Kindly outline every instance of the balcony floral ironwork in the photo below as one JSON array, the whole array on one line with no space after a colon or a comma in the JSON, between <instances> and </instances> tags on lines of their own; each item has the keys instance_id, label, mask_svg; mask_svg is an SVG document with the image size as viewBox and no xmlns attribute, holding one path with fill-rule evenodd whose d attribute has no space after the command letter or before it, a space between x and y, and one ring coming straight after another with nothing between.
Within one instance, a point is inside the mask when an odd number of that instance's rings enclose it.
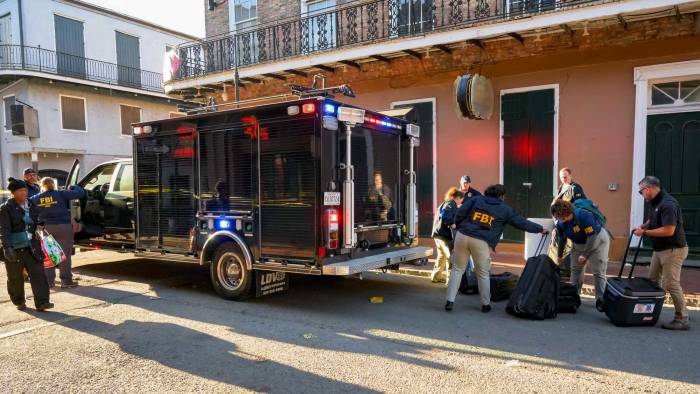
<instances>
[{"instance_id":1,"label":"balcony floral ironwork","mask_svg":"<svg viewBox=\"0 0 700 394\"><path fill-rule=\"evenodd\" d=\"M177 67L173 67L172 79L186 79L223 71L336 49L420 35L425 35L440 31L463 28L486 23L494 23L546 13L566 10L587 5L614 2L620 0L376 0L368 1L364 0L330 8L316 13L309 13L263 26L258 26L203 40L183 44L177 47Z\"/></svg>"},{"instance_id":2,"label":"balcony floral ironwork","mask_svg":"<svg viewBox=\"0 0 700 394\"><path fill-rule=\"evenodd\" d=\"M15 45L0 45L0 70L18 70L31 71L68 77L143 90L160 93L164 93L162 74L116 64L35 47Z\"/></svg>"}]
</instances>

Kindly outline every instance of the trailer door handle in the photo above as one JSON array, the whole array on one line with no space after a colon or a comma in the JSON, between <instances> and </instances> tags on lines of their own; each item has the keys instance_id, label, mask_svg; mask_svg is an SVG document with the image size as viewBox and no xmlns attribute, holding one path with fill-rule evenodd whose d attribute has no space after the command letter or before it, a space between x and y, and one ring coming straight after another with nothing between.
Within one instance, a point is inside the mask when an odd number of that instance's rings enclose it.
<instances>
[{"instance_id":1,"label":"trailer door handle","mask_svg":"<svg viewBox=\"0 0 700 394\"><path fill-rule=\"evenodd\" d=\"M527 188L530 189L532 188L533 184L530 182L523 182L522 185Z\"/></svg>"}]
</instances>

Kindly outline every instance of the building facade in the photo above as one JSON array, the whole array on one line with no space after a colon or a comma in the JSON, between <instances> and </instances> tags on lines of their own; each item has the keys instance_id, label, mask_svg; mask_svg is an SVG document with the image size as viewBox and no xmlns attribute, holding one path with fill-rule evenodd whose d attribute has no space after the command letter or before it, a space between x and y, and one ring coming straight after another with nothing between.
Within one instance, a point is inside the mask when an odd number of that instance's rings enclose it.
<instances>
[{"instance_id":1,"label":"building facade","mask_svg":"<svg viewBox=\"0 0 700 394\"><path fill-rule=\"evenodd\" d=\"M478 190L499 181L507 186L508 202L528 217L545 217L558 184L558 168L569 167L590 198L600 205L616 238L612 255L619 256L630 228L643 222L645 206L637 191L637 183L646 173L660 176L665 188L681 201L689 243L696 251L700 249L700 25L700 2L677 0L480 0L272 1L236 0L207 2L207 40L179 45L180 67L174 78L164 84L169 95L182 98L204 91L221 103L235 99L234 74L238 70L240 99L286 92L285 83L308 85L312 75L323 72L331 85L350 83L358 97L347 102L377 110L414 105L422 135L418 156L421 233L427 235L434 210L446 188L456 185L461 175L469 174ZM494 115L488 120L464 119L455 112L454 79L466 73L478 73L491 79L495 96ZM508 231L504 238L519 242L523 235Z\"/></svg>"},{"instance_id":2,"label":"building facade","mask_svg":"<svg viewBox=\"0 0 700 394\"><path fill-rule=\"evenodd\" d=\"M102 161L131 156L131 122L166 118L176 111L178 101L164 94L161 71L164 53L168 49L196 38L103 8L75 0L5 0L0 3L0 92L3 102L1 110L3 123L0 140L1 179L20 174L23 168L33 166L39 170L39 174L57 177L61 183L73 161L80 158L87 171ZM13 135L11 108L19 103L35 108L38 114L39 138Z\"/></svg>"}]
</instances>

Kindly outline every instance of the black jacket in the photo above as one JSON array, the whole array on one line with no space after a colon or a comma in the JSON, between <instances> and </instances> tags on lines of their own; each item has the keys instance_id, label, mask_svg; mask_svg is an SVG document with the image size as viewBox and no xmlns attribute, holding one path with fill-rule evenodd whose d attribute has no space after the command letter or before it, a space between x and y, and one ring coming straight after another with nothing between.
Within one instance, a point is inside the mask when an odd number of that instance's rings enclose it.
<instances>
[{"instance_id":1,"label":"black jacket","mask_svg":"<svg viewBox=\"0 0 700 394\"><path fill-rule=\"evenodd\" d=\"M493 197L485 197L481 196L466 199L457 212L455 222L459 232L470 237L482 240L487 242L494 251L507 223L521 230L533 233L539 233L543 231L543 227L533 222L529 221L517 213L500 199Z\"/></svg>"},{"instance_id":2,"label":"black jacket","mask_svg":"<svg viewBox=\"0 0 700 394\"><path fill-rule=\"evenodd\" d=\"M35 235L30 243L32 250L36 256L43 260L43 254L36 232L36 228L38 223L38 211L35 205L29 202L30 210L30 216L32 219L32 224L27 226L24 221L24 217L25 213L23 208L12 198L0 206L0 241L4 248L10 245L9 238L11 232L29 232Z\"/></svg>"},{"instance_id":3,"label":"black jacket","mask_svg":"<svg viewBox=\"0 0 700 394\"><path fill-rule=\"evenodd\" d=\"M458 209L456 202L454 200L450 200L444 202L439 206L435 215L433 226L432 237L442 239L446 241L452 241L453 239L452 230L448 227L454 223L455 216Z\"/></svg>"}]
</instances>

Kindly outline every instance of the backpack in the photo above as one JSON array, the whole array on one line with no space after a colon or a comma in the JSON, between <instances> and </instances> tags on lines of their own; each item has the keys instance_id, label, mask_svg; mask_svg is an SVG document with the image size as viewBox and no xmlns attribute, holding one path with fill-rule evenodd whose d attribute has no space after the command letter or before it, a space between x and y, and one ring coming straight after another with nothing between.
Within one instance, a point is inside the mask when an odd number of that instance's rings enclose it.
<instances>
[{"instance_id":1,"label":"backpack","mask_svg":"<svg viewBox=\"0 0 700 394\"><path fill-rule=\"evenodd\" d=\"M452 239L452 233L448 226L444 222L443 224L443 219L445 212L449 206L450 201L446 201L439 206L434 219L432 235L433 238L440 237L448 239Z\"/></svg>"},{"instance_id":2,"label":"backpack","mask_svg":"<svg viewBox=\"0 0 700 394\"><path fill-rule=\"evenodd\" d=\"M588 199L579 199L572 202L577 215L580 210L585 210L589 212L594 216L596 220L602 227L606 227L607 219L603 214L599 208L592 200Z\"/></svg>"}]
</instances>

